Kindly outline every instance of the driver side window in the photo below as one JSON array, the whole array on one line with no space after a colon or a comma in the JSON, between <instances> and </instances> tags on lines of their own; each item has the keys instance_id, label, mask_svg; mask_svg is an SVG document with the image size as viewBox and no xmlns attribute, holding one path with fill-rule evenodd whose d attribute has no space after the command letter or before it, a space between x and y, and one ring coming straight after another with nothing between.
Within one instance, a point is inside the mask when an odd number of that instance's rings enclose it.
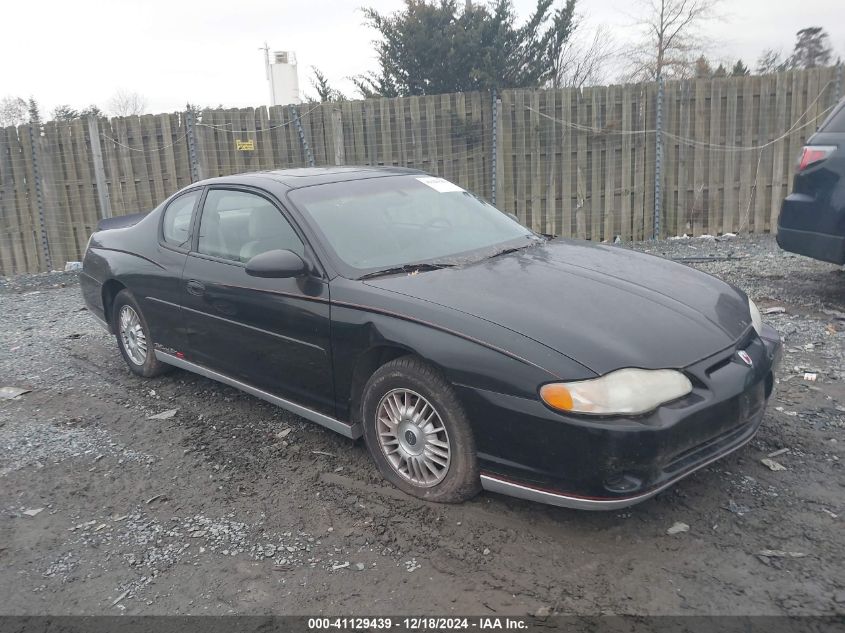
<instances>
[{"instance_id":1,"label":"driver side window","mask_svg":"<svg viewBox=\"0 0 845 633\"><path fill-rule=\"evenodd\" d=\"M243 263L257 255L275 249L291 250L303 257L304 253L303 243L277 207L264 197L248 192L218 189L208 191L202 211L197 252Z\"/></svg>"}]
</instances>

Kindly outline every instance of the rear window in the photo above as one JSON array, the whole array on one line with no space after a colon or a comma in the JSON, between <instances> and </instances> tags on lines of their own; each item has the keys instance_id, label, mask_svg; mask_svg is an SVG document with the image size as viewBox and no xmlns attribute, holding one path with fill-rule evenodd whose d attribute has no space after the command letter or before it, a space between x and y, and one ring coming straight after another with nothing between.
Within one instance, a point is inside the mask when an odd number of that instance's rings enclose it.
<instances>
[{"instance_id":1,"label":"rear window","mask_svg":"<svg viewBox=\"0 0 845 633\"><path fill-rule=\"evenodd\" d=\"M819 131L827 133L841 133L845 132L845 102L839 105L838 109L834 111L832 115L823 123L819 130Z\"/></svg>"},{"instance_id":2,"label":"rear window","mask_svg":"<svg viewBox=\"0 0 845 633\"><path fill-rule=\"evenodd\" d=\"M172 201L164 212L162 231L163 238L166 243L177 248L182 248L186 246L189 240L189 228L194 207L201 193L198 189L180 196Z\"/></svg>"}]
</instances>

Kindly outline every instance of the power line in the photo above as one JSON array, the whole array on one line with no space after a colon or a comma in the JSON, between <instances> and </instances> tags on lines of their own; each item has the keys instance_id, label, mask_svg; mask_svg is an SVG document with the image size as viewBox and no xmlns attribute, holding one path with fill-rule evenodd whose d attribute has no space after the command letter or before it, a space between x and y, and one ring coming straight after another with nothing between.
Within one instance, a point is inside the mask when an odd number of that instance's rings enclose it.
<instances>
[{"instance_id":1,"label":"power line","mask_svg":"<svg viewBox=\"0 0 845 633\"><path fill-rule=\"evenodd\" d=\"M219 126L205 123L196 123L197 126L207 127L222 132L233 134L254 134L260 132L265 132L280 128L286 127L294 123L294 119L283 123L265 128L252 130L235 130L223 129L228 125L233 125L230 123L224 124ZM322 104L318 104L299 116L300 119L322 106Z\"/></svg>"}]
</instances>

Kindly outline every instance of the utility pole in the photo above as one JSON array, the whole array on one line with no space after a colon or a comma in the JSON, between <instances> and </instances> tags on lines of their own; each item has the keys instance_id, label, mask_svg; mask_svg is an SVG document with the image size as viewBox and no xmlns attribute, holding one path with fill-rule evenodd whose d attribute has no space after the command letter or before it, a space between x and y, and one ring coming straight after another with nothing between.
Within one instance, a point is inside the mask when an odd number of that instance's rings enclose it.
<instances>
[{"instance_id":1,"label":"utility pole","mask_svg":"<svg viewBox=\"0 0 845 633\"><path fill-rule=\"evenodd\" d=\"M265 41L263 47L258 48L264 52L265 69L266 77L269 83L271 100L271 105L276 106L274 83L273 75L271 69L269 54L269 44Z\"/></svg>"}]
</instances>

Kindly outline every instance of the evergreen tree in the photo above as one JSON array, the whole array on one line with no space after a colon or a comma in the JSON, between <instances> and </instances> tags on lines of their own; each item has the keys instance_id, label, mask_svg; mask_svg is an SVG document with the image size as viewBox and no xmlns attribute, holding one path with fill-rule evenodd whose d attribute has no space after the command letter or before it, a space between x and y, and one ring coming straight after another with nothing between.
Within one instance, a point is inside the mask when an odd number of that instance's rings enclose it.
<instances>
[{"instance_id":1,"label":"evergreen tree","mask_svg":"<svg viewBox=\"0 0 845 633\"><path fill-rule=\"evenodd\" d=\"M712 68L709 62L703 54L700 57L696 59L695 66L695 78L699 79L708 78L712 77Z\"/></svg>"},{"instance_id":2,"label":"evergreen tree","mask_svg":"<svg viewBox=\"0 0 845 633\"><path fill-rule=\"evenodd\" d=\"M30 97L27 103L29 118L29 122L35 125L40 126L41 122L40 110L37 102L34 97Z\"/></svg>"},{"instance_id":3,"label":"evergreen tree","mask_svg":"<svg viewBox=\"0 0 845 633\"><path fill-rule=\"evenodd\" d=\"M91 116L97 117L101 117L106 116L99 107L93 104L91 104L86 108L79 112L79 116L85 118Z\"/></svg>"},{"instance_id":4,"label":"evergreen tree","mask_svg":"<svg viewBox=\"0 0 845 633\"><path fill-rule=\"evenodd\" d=\"M52 119L59 121L70 121L80 117L80 113L69 105L63 104L65 105L60 105L54 108L52 112Z\"/></svg>"},{"instance_id":5,"label":"evergreen tree","mask_svg":"<svg viewBox=\"0 0 845 633\"><path fill-rule=\"evenodd\" d=\"M553 0L538 0L533 14L521 25L517 25L512 0L495 0L489 5L466 2L460 11L456 0L405 0L404 9L385 16L371 8L365 10L366 22L379 33L376 50L379 67L376 71L355 77L353 81L364 96L380 95L387 96L434 94L500 88L539 87L553 80L561 50L573 32L575 0L567 0L557 9L553 9Z\"/></svg>"},{"instance_id":6,"label":"evergreen tree","mask_svg":"<svg viewBox=\"0 0 845 633\"><path fill-rule=\"evenodd\" d=\"M790 67L808 69L828 65L832 57L832 49L828 40L828 34L820 27L808 27L797 31L796 40L792 56L789 61Z\"/></svg>"},{"instance_id":7,"label":"evergreen tree","mask_svg":"<svg viewBox=\"0 0 845 633\"><path fill-rule=\"evenodd\" d=\"M734 65L731 72L731 76L746 76L750 74L750 69L743 63L741 59L738 59Z\"/></svg>"},{"instance_id":8,"label":"evergreen tree","mask_svg":"<svg viewBox=\"0 0 845 633\"><path fill-rule=\"evenodd\" d=\"M774 49L766 49L758 59L756 70L757 74L772 74L786 70L789 62L782 60L780 52Z\"/></svg>"},{"instance_id":9,"label":"evergreen tree","mask_svg":"<svg viewBox=\"0 0 845 633\"><path fill-rule=\"evenodd\" d=\"M319 102L336 101L343 101L345 98L342 93L331 86L327 77L315 66L311 66L314 76L311 80L312 85L316 91Z\"/></svg>"}]
</instances>

